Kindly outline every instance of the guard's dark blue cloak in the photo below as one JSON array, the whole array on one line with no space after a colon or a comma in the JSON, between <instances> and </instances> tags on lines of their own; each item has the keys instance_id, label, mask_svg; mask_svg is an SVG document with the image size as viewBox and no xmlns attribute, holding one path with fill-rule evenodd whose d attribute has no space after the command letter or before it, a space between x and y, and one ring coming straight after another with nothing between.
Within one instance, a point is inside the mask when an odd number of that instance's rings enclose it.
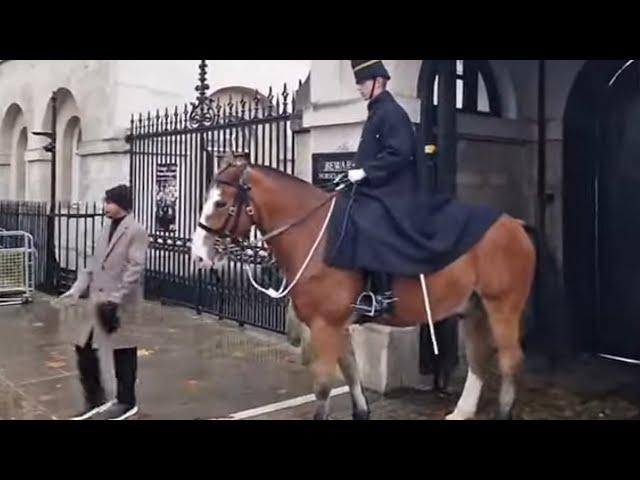
<instances>
[{"instance_id":1,"label":"guard's dark blue cloak","mask_svg":"<svg viewBox=\"0 0 640 480\"><path fill-rule=\"evenodd\" d=\"M368 103L369 115L365 124L355 160L357 166L364 169L368 176L354 188L352 207L347 211L352 192L346 189L339 195L329 228L325 263L340 269L376 271L408 276L433 273L445 267L470 250L501 215L500 211L487 207L463 205L447 196L431 196L421 195L415 152L414 129L408 116L389 92L384 92Z\"/></svg>"}]
</instances>

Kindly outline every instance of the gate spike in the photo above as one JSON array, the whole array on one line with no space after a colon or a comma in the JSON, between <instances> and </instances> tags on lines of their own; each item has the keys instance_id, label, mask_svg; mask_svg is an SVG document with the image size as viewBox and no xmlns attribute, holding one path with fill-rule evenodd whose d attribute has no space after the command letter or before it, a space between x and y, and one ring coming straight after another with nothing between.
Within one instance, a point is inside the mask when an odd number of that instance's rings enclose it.
<instances>
[{"instance_id":1,"label":"gate spike","mask_svg":"<svg viewBox=\"0 0 640 480\"><path fill-rule=\"evenodd\" d=\"M254 114L253 118L258 118L260 101L259 94L258 90L256 88L253 100L254 106Z\"/></svg>"},{"instance_id":2,"label":"gate spike","mask_svg":"<svg viewBox=\"0 0 640 480\"><path fill-rule=\"evenodd\" d=\"M245 119L246 107L247 103L245 98L243 94L240 101L241 113L241 115L240 115L243 120Z\"/></svg>"},{"instance_id":3,"label":"gate spike","mask_svg":"<svg viewBox=\"0 0 640 480\"><path fill-rule=\"evenodd\" d=\"M188 121L189 112L188 103L185 103L181 122L182 126L185 128L187 127Z\"/></svg>"},{"instance_id":4,"label":"gate spike","mask_svg":"<svg viewBox=\"0 0 640 480\"><path fill-rule=\"evenodd\" d=\"M229 95L229 100L227 104L228 109L227 114L228 121L232 121L231 117L233 116L233 101L231 93Z\"/></svg>"},{"instance_id":5,"label":"gate spike","mask_svg":"<svg viewBox=\"0 0 640 480\"><path fill-rule=\"evenodd\" d=\"M268 104L267 105L267 116L272 116L273 106L273 91L271 86L270 85L267 97Z\"/></svg>"},{"instance_id":6,"label":"gate spike","mask_svg":"<svg viewBox=\"0 0 640 480\"><path fill-rule=\"evenodd\" d=\"M215 118L215 122L213 122L217 124L220 123L220 116L221 118L220 111L222 110L222 106L220 103L220 98L218 97L217 96L216 101L215 112L216 110Z\"/></svg>"},{"instance_id":7,"label":"gate spike","mask_svg":"<svg viewBox=\"0 0 640 480\"><path fill-rule=\"evenodd\" d=\"M287 114L287 107L288 103L287 102L289 95L289 93L287 89L287 84L285 81L282 94L283 102L283 114Z\"/></svg>"}]
</instances>

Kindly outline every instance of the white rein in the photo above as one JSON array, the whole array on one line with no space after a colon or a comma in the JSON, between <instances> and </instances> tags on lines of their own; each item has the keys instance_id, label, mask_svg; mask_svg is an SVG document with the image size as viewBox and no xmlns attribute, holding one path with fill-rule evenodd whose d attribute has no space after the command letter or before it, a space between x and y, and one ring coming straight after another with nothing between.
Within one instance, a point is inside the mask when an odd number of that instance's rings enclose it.
<instances>
[{"instance_id":1,"label":"white rein","mask_svg":"<svg viewBox=\"0 0 640 480\"><path fill-rule=\"evenodd\" d=\"M336 201L336 197L333 197L330 208L321 230L304 262L291 284L285 289L287 281L286 277L284 278L280 288L278 291L271 288L266 289L257 284L252 275L249 266L244 265L250 281L250 282L254 288L272 298L277 299L285 297L297 283L306 269L321 240L325 233L329 223ZM256 241L259 242L275 235L268 235Z\"/></svg>"}]
</instances>

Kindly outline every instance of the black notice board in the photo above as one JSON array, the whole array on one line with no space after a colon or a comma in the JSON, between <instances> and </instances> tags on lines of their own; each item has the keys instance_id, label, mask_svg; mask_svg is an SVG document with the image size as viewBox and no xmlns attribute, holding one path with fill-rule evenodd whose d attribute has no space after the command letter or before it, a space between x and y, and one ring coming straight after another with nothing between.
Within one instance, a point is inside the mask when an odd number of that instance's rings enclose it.
<instances>
[{"instance_id":1,"label":"black notice board","mask_svg":"<svg viewBox=\"0 0 640 480\"><path fill-rule=\"evenodd\" d=\"M312 183L317 186L323 187L329 184L339 175L351 169L356 168L355 161L356 152L340 152L336 153L316 153L312 155Z\"/></svg>"}]
</instances>

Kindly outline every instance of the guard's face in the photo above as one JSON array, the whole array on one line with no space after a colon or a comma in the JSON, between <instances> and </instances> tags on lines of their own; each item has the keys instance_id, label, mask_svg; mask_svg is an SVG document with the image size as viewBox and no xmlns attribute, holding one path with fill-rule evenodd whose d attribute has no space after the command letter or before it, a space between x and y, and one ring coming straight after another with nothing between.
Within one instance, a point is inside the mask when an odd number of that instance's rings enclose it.
<instances>
[{"instance_id":1,"label":"guard's face","mask_svg":"<svg viewBox=\"0 0 640 480\"><path fill-rule=\"evenodd\" d=\"M367 101L370 99L371 94L374 87L375 80L371 79L370 79L363 82L357 84L357 88L362 98Z\"/></svg>"}]
</instances>

